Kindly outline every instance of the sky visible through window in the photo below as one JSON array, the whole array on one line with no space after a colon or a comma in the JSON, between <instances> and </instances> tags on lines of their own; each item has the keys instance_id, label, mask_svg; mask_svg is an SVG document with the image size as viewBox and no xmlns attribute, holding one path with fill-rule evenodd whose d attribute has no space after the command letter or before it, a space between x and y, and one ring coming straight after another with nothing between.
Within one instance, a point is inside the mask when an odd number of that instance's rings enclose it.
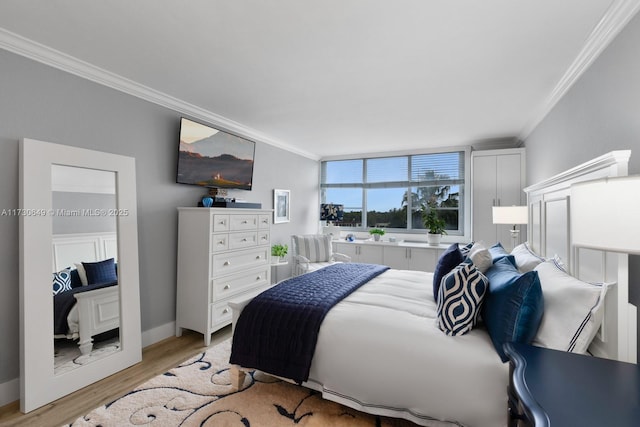
<instances>
[{"instance_id":1,"label":"sky visible through window","mask_svg":"<svg viewBox=\"0 0 640 427\"><path fill-rule=\"evenodd\" d=\"M367 183L383 183L408 182L408 168L409 156L367 159ZM360 159L353 160L333 161L326 163L325 184L362 184L363 180L364 161ZM395 209L401 209L407 187L403 186L398 188L393 187L371 190L366 190L366 202L368 211L386 212ZM345 206L345 211L362 211L363 193L361 188L342 188L327 188L324 202L341 204ZM452 153L437 153L436 172L445 174L450 178L458 179L458 171L448 167L441 171L437 170L438 165L458 165L459 152ZM412 180L417 180L424 167L418 160L414 164L412 170ZM450 193L460 192L459 186L455 185L451 187ZM419 160L422 156L416 156Z\"/></svg>"}]
</instances>

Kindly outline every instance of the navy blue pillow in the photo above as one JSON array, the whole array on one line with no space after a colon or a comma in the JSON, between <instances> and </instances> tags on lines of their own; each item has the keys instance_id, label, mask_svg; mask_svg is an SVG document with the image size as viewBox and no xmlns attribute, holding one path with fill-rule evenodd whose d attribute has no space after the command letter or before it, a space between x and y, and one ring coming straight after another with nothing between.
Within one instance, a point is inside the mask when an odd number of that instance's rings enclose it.
<instances>
[{"instance_id":1,"label":"navy blue pillow","mask_svg":"<svg viewBox=\"0 0 640 427\"><path fill-rule=\"evenodd\" d=\"M117 276L114 258L111 258L103 261L87 263L83 262L87 277L88 284L107 283L117 281Z\"/></svg>"},{"instance_id":2,"label":"navy blue pillow","mask_svg":"<svg viewBox=\"0 0 640 427\"><path fill-rule=\"evenodd\" d=\"M516 264L515 257L507 252L501 244L500 242L496 243L496 244L489 248L489 251L491 255L493 263L503 258L507 258L515 268Z\"/></svg>"},{"instance_id":3,"label":"navy blue pillow","mask_svg":"<svg viewBox=\"0 0 640 427\"><path fill-rule=\"evenodd\" d=\"M507 359L502 347L506 342L530 343L536 335L544 310L544 303L540 280L536 271L532 271L521 274L511 263L507 258L500 258L485 274L489 281L489 291L485 298L482 315L485 324L495 348L504 363Z\"/></svg>"},{"instance_id":4,"label":"navy blue pillow","mask_svg":"<svg viewBox=\"0 0 640 427\"><path fill-rule=\"evenodd\" d=\"M457 243L454 243L441 255L435 268L433 276L433 291L434 299L437 303L439 290L442 278L450 272L455 267L465 260L459 248Z\"/></svg>"},{"instance_id":5,"label":"navy blue pillow","mask_svg":"<svg viewBox=\"0 0 640 427\"><path fill-rule=\"evenodd\" d=\"M71 279L71 285L72 289L78 287L82 286L82 283L78 272L77 269L73 269L70 273Z\"/></svg>"}]
</instances>

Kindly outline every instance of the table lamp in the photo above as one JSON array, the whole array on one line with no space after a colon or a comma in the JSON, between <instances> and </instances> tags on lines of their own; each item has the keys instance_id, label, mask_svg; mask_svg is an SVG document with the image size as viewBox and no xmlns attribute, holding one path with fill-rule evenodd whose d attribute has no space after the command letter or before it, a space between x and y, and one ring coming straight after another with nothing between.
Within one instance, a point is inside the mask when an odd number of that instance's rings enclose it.
<instances>
[{"instance_id":1,"label":"table lamp","mask_svg":"<svg viewBox=\"0 0 640 427\"><path fill-rule=\"evenodd\" d=\"M512 242L512 250L517 244L520 230L516 226L520 224L528 224L528 210L527 206L494 206L492 208L493 224L508 224L514 226L510 230Z\"/></svg>"}]
</instances>

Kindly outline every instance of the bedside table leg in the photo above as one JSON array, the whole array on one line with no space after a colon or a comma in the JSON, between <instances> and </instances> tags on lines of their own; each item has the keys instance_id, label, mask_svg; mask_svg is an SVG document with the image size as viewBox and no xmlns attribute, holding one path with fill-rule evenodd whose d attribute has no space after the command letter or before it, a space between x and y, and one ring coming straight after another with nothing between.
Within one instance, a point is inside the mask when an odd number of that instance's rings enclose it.
<instances>
[{"instance_id":1,"label":"bedside table leg","mask_svg":"<svg viewBox=\"0 0 640 427\"><path fill-rule=\"evenodd\" d=\"M231 385L233 390L237 391L241 390L245 380L246 372L242 370L240 366L236 365L231 365L229 370L230 374Z\"/></svg>"}]
</instances>

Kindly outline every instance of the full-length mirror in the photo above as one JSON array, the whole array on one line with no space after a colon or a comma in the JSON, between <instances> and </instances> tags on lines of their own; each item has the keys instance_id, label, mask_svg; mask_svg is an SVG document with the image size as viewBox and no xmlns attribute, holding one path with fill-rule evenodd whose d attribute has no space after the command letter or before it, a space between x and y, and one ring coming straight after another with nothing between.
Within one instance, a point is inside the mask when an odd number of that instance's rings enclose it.
<instances>
[{"instance_id":1,"label":"full-length mirror","mask_svg":"<svg viewBox=\"0 0 640 427\"><path fill-rule=\"evenodd\" d=\"M53 164L51 168L52 176L52 228L54 336L54 373L58 375L100 359L120 350L119 331L119 319L120 315L117 274L116 172Z\"/></svg>"},{"instance_id":2,"label":"full-length mirror","mask_svg":"<svg viewBox=\"0 0 640 427\"><path fill-rule=\"evenodd\" d=\"M141 360L141 342L135 176L135 162L133 158L39 141L24 139L20 145L20 306L21 368L21 411L28 412L129 366Z\"/></svg>"}]
</instances>

